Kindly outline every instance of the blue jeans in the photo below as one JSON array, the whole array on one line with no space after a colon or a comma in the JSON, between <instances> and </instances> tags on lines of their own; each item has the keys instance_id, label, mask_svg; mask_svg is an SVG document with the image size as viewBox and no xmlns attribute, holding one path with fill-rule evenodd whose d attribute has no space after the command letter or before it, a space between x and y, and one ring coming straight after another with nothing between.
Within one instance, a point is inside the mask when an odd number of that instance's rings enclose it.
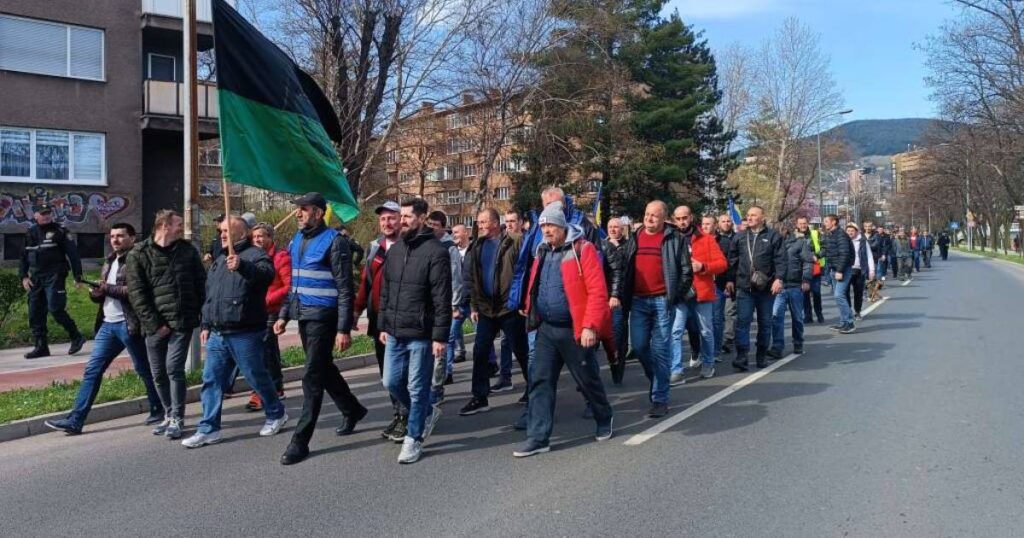
<instances>
[{"instance_id":1,"label":"blue jeans","mask_svg":"<svg viewBox=\"0 0 1024 538\"><path fill-rule=\"evenodd\" d=\"M915 250L912 253L912 258L914 270L916 272L920 272L921 251Z\"/></svg>"},{"instance_id":2,"label":"blue jeans","mask_svg":"<svg viewBox=\"0 0 1024 538\"><path fill-rule=\"evenodd\" d=\"M612 318L613 337L616 346L617 354L620 360L624 360L628 352L628 313L622 307L611 310Z\"/></svg>"},{"instance_id":3,"label":"blue jeans","mask_svg":"<svg viewBox=\"0 0 1024 538\"><path fill-rule=\"evenodd\" d=\"M285 407L279 398L273 381L265 365L263 348L265 329L252 331L226 334L211 330L206 345L206 359L203 371L203 384L201 390L201 398L203 415L197 429L201 433L212 433L221 429L223 390L233 374L236 365L250 385L262 399L267 420L277 420L285 414Z\"/></svg>"},{"instance_id":4,"label":"blue jeans","mask_svg":"<svg viewBox=\"0 0 1024 538\"><path fill-rule=\"evenodd\" d=\"M774 298L773 313L772 349L781 352L785 345L784 332L785 319L787 308L791 317L791 329L794 349L803 346L803 304L803 293L800 287L790 287L785 289Z\"/></svg>"},{"instance_id":5,"label":"blue jeans","mask_svg":"<svg viewBox=\"0 0 1024 538\"><path fill-rule=\"evenodd\" d=\"M389 336L386 345L383 378L383 384L393 398L409 411L406 436L422 442L426 421L432 412L430 392L434 361L431 341L427 339L408 339Z\"/></svg>"},{"instance_id":6,"label":"blue jeans","mask_svg":"<svg viewBox=\"0 0 1024 538\"><path fill-rule=\"evenodd\" d=\"M148 360L144 340L141 335L130 336L126 322L117 323L104 322L95 336L93 349L89 360L86 365L82 382L78 392L74 406L68 417L78 429L82 428L99 391L103 375L115 358L127 348L135 370L145 385L151 415L163 415L164 411L155 387Z\"/></svg>"},{"instance_id":7,"label":"blue jeans","mask_svg":"<svg viewBox=\"0 0 1024 538\"><path fill-rule=\"evenodd\" d=\"M704 364L714 364L715 344L712 316L713 318L714 302L708 302L700 303L695 300L678 303L674 308L674 317L671 335L671 351L672 355L671 374L682 374L684 369L684 351L683 340L688 323L692 319L696 319L700 334L700 356Z\"/></svg>"},{"instance_id":8,"label":"blue jeans","mask_svg":"<svg viewBox=\"0 0 1024 538\"><path fill-rule=\"evenodd\" d=\"M839 311L840 325L854 324L854 315L849 301L847 298L847 289L849 288L852 277L852 268L848 268L844 274L842 281L836 280L834 276L834 271L832 271L833 289L833 294Z\"/></svg>"},{"instance_id":9,"label":"blue jeans","mask_svg":"<svg viewBox=\"0 0 1024 538\"><path fill-rule=\"evenodd\" d=\"M738 357L745 357L750 349L750 329L756 311L758 331L756 345L757 356L762 356L767 350L770 344L771 336L772 310L774 298L770 291L753 291L737 289L737 298L736 351Z\"/></svg>"},{"instance_id":10,"label":"blue jeans","mask_svg":"<svg viewBox=\"0 0 1024 538\"><path fill-rule=\"evenodd\" d=\"M453 319L452 322L448 340L448 346L446 350L446 375L452 375L454 367L454 359L457 352L465 353L464 343L463 326L465 322L470 316L470 309L468 305L458 307L462 317L458 319Z\"/></svg>"},{"instance_id":11,"label":"blue jeans","mask_svg":"<svg viewBox=\"0 0 1024 538\"><path fill-rule=\"evenodd\" d=\"M803 294L803 302L804 318L807 322L811 322L816 314L820 319L824 319L822 311L821 294L822 275L812 277L809 291Z\"/></svg>"},{"instance_id":12,"label":"blue jeans","mask_svg":"<svg viewBox=\"0 0 1024 538\"><path fill-rule=\"evenodd\" d=\"M671 362L671 337L673 318L673 309L668 307L666 298L662 296L655 297L633 297L630 313L630 337L636 355L651 383L650 398L653 403L668 403Z\"/></svg>"}]
</instances>

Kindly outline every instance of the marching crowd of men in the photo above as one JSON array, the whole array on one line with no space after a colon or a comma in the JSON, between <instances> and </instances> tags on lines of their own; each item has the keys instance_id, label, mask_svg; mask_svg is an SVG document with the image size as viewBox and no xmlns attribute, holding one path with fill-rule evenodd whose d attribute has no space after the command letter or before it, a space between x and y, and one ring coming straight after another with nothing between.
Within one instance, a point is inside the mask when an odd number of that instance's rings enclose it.
<instances>
[{"instance_id":1,"label":"marching crowd of men","mask_svg":"<svg viewBox=\"0 0 1024 538\"><path fill-rule=\"evenodd\" d=\"M280 463L290 465L305 460L326 393L342 414L336 435L350 435L367 413L333 361L333 352L348 349L363 313L394 416L380 436L401 444L398 463L416 463L441 416L446 386L452 383L454 364L466 360L462 328L467 318L475 324L470 398L458 412L462 417L490 411L490 394L514 390L512 356L518 363L524 383L524 410L514 429L526 431L526 440L512 455L524 457L550 451L558 377L565 366L586 404L586 418L595 420L597 441L613 437L613 413L601 375L596 349L603 348L614 384L621 384L627 359L636 358L649 382L649 418L662 418L668 413L671 387L686 384L685 368L698 368L701 379L714 377L717 363L730 354L735 371L748 371L751 352L758 369L785 355L785 322L789 313L793 354L803 353L804 324L822 323L822 285L830 286L840 315L833 329L844 335L855 332L865 297L875 302L889 270L900 280L930 264L936 244L945 260L950 238L900 229L893 234L869 221L841 226L838 216L826 215L821 231L803 217L776 227L767 226L763 209L752 205L738 227L728 215L695 216L687 205L671 210L662 200L648 202L641 222L634 225L625 217L611 218L605 231L595 227L558 187L547 187L529 219L514 209L503 216L490 207L477 214L475 238L463 224L447 228L447 217L419 198L376 206L379 236L363 249L324 221L327 203L322 194L309 193L293 201L299 230L286 246L276 244L274 227L231 215L219 222L220 247L207 270L197 250L182 238L183 218L169 209L157 213L152 236L139 242L131 224L113 224L109 238L112 251L89 295L98 305L95 343L73 411L66 417L46 424L71 435L81 433L107 367L126 349L147 390L153 434L179 440L185 435L185 362L193 331L198 329L205 354L201 395L202 419L182 444L191 449L220 442L222 401L240 371L253 390L246 408L265 412L261 436L275 436L287 423L278 339L295 320L305 355L302 411ZM66 278L66 261L40 249L22 268L35 313L45 316L42 295L58 320L63 319L48 291L39 294L40 282ZM59 248L68 243L46 218L50 208L42 207L31 233ZM42 255L64 270L48 274ZM353 251L362 258L357 278L353 276ZM71 257L77 281L82 281L78 257ZM37 347L46 352L44 331ZM750 340L756 317L756 341Z\"/></svg>"}]
</instances>

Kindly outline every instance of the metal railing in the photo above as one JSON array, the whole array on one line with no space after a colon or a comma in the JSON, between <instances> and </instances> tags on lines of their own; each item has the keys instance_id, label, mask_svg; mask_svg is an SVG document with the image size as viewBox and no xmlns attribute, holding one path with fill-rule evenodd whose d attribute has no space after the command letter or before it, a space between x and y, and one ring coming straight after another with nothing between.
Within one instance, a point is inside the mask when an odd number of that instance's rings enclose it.
<instances>
[{"instance_id":1,"label":"metal railing","mask_svg":"<svg viewBox=\"0 0 1024 538\"><path fill-rule=\"evenodd\" d=\"M151 115L174 116L183 116L184 98L183 83L153 80L146 79L144 83L144 114ZM197 88L198 118L215 119L219 118L219 108L215 84L198 83Z\"/></svg>"},{"instance_id":2,"label":"metal railing","mask_svg":"<svg viewBox=\"0 0 1024 538\"><path fill-rule=\"evenodd\" d=\"M142 14L151 14L175 18L183 18L184 14L184 2L181 0L142 0ZM196 19L200 22L212 22L212 17L211 0L197 0L196 9ZM235 8L236 0L228 0L228 4Z\"/></svg>"}]
</instances>

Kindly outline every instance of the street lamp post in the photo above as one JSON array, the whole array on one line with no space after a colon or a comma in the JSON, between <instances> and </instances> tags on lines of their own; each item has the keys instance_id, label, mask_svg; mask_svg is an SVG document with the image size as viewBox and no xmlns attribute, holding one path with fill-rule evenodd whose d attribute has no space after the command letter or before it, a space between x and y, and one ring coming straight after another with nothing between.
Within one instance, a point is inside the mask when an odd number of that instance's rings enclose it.
<instances>
[{"instance_id":1,"label":"street lamp post","mask_svg":"<svg viewBox=\"0 0 1024 538\"><path fill-rule=\"evenodd\" d=\"M818 179L819 201L818 212L819 210L819 218L823 222L823 197L822 174L821 146L820 139L820 129L816 136L817 146L817 157ZM822 117L822 121L832 116L836 116L848 114L853 112L852 108L835 112Z\"/></svg>"}]
</instances>

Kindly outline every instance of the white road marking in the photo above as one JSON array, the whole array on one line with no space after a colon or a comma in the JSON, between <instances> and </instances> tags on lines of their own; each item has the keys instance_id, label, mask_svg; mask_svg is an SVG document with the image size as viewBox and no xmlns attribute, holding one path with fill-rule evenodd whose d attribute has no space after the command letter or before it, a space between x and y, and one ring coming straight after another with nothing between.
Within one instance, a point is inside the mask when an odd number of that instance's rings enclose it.
<instances>
[{"instance_id":1,"label":"white road marking","mask_svg":"<svg viewBox=\"0 0 1024 538\"><path fill-rule=\"evenodd\" d=\"M756 382L775 370L787 364L801 355L790 354L764 369L745 376L731 385L684 410L656 424L643 432L633 435L623 443L628 446L638 446L673 427L733 394L743 388ZM868 306L862 313L862 317L866 317L890 299L884 295L881 300Z\"/></svg>"},{"instance_id":2,"label":"white road marking","mask_svg":"<svg viewBox=\"0 0 1024 538\"><path fill-rule=\"evenodd\" d=\"M911 278L902 283L901 286L905 286L904 287L910 284L910 283L915 279Z\"/></svg>"}]
</instances>

